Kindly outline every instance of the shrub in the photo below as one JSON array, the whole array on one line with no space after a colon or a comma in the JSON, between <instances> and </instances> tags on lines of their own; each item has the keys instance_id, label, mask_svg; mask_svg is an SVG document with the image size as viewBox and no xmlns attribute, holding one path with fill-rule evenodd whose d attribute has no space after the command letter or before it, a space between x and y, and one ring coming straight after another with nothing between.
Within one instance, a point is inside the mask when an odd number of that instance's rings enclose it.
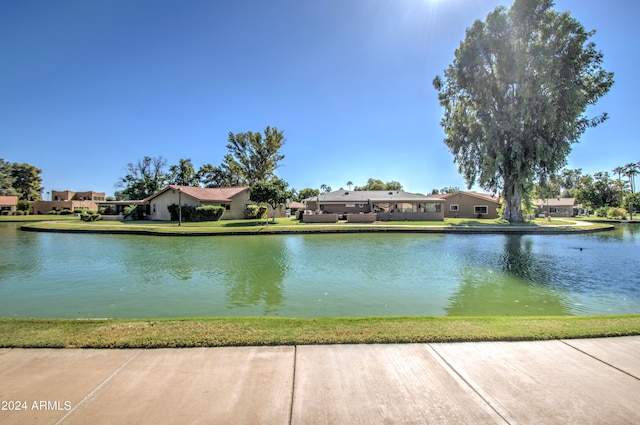
<instances>
[{"instance_id":1,"label":"shrub","mask_svg":"<svg viewBox=\"0 0 640 425\"><path fill-rule=\"evenodd\" d=\"M73 214L71 210L67 209L63 209L60 213L60 215L69 215Z\"/></svg>"},{"instance_id":2,"label":"shrub","mask_svg":"<svg viewBox=\"0 0 640 425\"><path fill-rule=\"evenodd\" d=\"M607 217L608 213L608 207L604 207L604 206L596 209L596 216L601 217Z\"/></svg>"},{"instance_id":3,"label":"shrub","mask_svg":"<svg viewBox=\"0 0 640 425\"><path fill-rule=\"evenodd\" d=\"M18 200L16 207L17 210L19 211L28 212L30 205L29 201L25 200Z\"/></svg>"},{"instance_id":4,"label":"shrub","mask_svg":"<svg viewBox=\"0 0 640 425\"><path fill-rule=\"evenodd\" d=\"M621 208L610 208L607 213L607 217L613 219L621 219L623 220L627 218L627 213L625 209Z\"/></svg>"},{"instance_id":5,"label":"shrub","mask_svg":"<svg viewBox=\"0 0 640 425\"><path fill-rule=\"evenodd\" d=\"M49 211L48 214L51 215L56 215L58 214L57 210L53 209Z\"/></svg>"},{"instance_id":6,"label":"shrub","mask_svg":"<svg viewBox=\"0 0 640 425\"><path fill-rule=\"evenodd\" d=\"M183 222L210 221L216 221L221 218L225 211L225 207L209 205L198 207L186 205L181 206L181 218ZM179 221L180 209L178 205L174 204L168 206L172 221Z\"/></svg>"},{"instance_id":7,"label":"shrub","mask_svg":"<svg viewBox=\"0 0 640 425\"><path fill-rule=\"evenodd\" d=\"M102 216L98 212L92 211L83 211L80 216L81 220L85 221L86 222L92 222L101 220Z\"/></svg>"},{"instance_id":8,"label":"shrub","mask_svg":"<svg viewBox=\"0 0 640 425\"><path fill-rule=\"evenodd\" d=\"M244 217L247 219L262 219L266 218L267 210L267 206L252 205L248 205L244 211Z\"/></svg>"},{"instance_id":9,"label":"shrub","mask_svg":"<svg viewBox=\"0 0 640 425\"><path fill-rule=\"evenodd\" d=\"M76 214L80 214L84 212L86 210L82 208L74 208L73 213Z\"/></svg>"},{"instance_id":10,"label":"shrub","mask_svg":"<svg viewBox=\"0 0 640 425\"><path fill-rule=\"evenodd\" d=\"M216 221L220 220L223 215L225 211L225 207L209 205L204 205L206 206L201 206L196 208L196 221Z\"/></svg>"}]
</instances>

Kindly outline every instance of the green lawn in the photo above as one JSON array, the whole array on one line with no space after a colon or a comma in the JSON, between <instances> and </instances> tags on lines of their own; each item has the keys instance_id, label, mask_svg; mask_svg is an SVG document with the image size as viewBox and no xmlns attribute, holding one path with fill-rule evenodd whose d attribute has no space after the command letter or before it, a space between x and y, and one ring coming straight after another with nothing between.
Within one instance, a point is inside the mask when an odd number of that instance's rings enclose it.
<instances>
[{"instance_id":1,"label":"green lawn","mask_svg":"<svg viewBox=\"0 0 640 425\"><path fill-rule=\"evenodd\" d=\"M133 348L242 346L321 344L388 343L420 343L433 342L539 340L640 335L640 315L622 316L514 317L388 317L299 319L277 318L212 318L139 320L121 319L95 320L47 319L0 319L0 347L121 348Z\"/></svg>"},{"instance_id":2,"label":"green lawn","mask_svg":"<svg viewBox=\"0 0 640 425\"><path fill-rule=\"evenodd\" d=\"M291 218L277 218L274 224L269 220L223 220L211 222L185 222L179 227L177 222L159 221L102 221L86 223L79 220L75 217L63 216L53 216L66 218L58 222L44 221L29 223L29 227L35 229L64 230L79 231L83 230L92 231L126 231L145 232L161 234L200 233L208 234L223 233L260 233L284 231L309 232L320 231L343 231L368 229L372 230L415 229L421 228L434 230L445 229L453 230L460 229L506 229L519 229L524 226L533 230L559 230L566 231L605 228L608 224L590 223L586 226L576 226L564 220L554 219L538 219L524 223L510 224L506 221L499 219L446 219L442 221L418 221L378 222L366 224L339 222L327 224L315 223L303 223ZM34 218L27 221L38 221ZM52 216L40 216L48 218Z\"/></svg>"}]
</instances>

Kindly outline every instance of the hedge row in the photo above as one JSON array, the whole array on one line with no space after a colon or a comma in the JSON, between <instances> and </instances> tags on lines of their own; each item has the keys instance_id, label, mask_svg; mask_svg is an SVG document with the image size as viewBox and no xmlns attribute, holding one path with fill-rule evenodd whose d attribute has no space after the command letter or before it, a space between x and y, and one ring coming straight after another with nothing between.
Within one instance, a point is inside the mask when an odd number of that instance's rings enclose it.
<instances>
[{"instance_id":1,"label":"hedge row","mask_svg":"<svg viewBox=\"0 0 640 425\"><path fill-rule=\"evenodd\" d=\"M193 206L183 205L181 208L181 217L182 221L187 222L212 221L219 221L225 211L225 207L219 206L208 205L197 207ZM178 221L180 213L179 205L173 204L168 206L172 221Z\"/></svg>"}]
</instances>

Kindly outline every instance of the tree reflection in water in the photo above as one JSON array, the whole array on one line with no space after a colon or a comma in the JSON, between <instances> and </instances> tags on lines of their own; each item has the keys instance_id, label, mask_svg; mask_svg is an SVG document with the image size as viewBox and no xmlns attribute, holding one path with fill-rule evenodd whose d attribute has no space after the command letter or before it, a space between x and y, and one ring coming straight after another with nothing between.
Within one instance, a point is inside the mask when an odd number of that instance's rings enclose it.
<instances>
[{"instance_id":1,"label":"tree reflection in water","mask_svg":"<svg viewBox=\"0 0 640 425\"><path fill-rule=\"evenodd\" d=\"M516 316L533 315L568 315L567 301L564 296L543 284L550 276L548 268L553 266L537 259L533 252L533 244L529 238L517 235L504 236L504 247L501 254L497 255L492 251L471 251L467 260L467 265L461 268L459 279L461 284L458 289L450 298L450 303L446 308L447 314L452 316L467 315L512 315Z\"/></svg>"}]
</instances>

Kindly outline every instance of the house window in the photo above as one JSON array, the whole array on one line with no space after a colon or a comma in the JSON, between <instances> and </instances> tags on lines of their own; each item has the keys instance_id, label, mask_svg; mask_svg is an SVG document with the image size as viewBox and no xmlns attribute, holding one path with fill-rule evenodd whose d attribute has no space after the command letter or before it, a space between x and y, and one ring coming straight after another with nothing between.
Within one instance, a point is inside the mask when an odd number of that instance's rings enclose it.
<instances>
[{"instance_id":1,"label":"house window","mask_svg":"<svg viewBox=\"0 0 640 425\"><path fill-rule=\"evenodd\" d=\"M558 211L556 207L550 207L549 210L550 213L557 213Z\"/></svg>"},{"instance_id":2,"label":"house window","mask_svg":"<svg viewBox=\"0 0 640 425\"><path fill-rule=\"evenodd\" d=\"M479 214L483 215L488 214L488 206L484 205L480 206L474 206L474 214Z\"/></svg>"},{"instance_id":3,"label":"house window","mask_svg":"<svg viewBox=\"0 0 640 425\"><path fill-rule=\"evenodd\" d=\"M221 204L220 206L224 207L226 211L229 211L231 207L230 208L230 204Z\"/></svg>"},{"instance_id":4,"label":"house window","mask_svg":"<svg viewBox=\"0 0 640 425\"><path fill-rule=\"evenodd\" d=\"M156 203L152 204L152 212L155 213L156 213L156 204L154 204Z\"/></svg>"},{"instance_id":5,"label":"house window","mask_svg":"<svg viewBox=\"0 0 640 425\"><path fill-rule=\"evenodd\" d=\"M450 205L450 211L453 212L458 212L459 210L459 206L457 204L454 204Z\"/></svg>"}]
</instances>

